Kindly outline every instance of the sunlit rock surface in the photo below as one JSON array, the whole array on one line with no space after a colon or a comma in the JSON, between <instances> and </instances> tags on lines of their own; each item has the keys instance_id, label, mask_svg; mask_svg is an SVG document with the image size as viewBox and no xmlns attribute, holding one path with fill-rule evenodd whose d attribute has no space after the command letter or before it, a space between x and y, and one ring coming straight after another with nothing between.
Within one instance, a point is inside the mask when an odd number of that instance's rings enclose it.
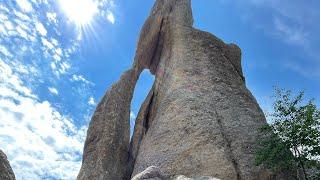
<instances>
[{"instance_id":1,"label":"sunlit rock surface","mask_svg":"<svg viewBox=\"0 0 320 180\"><path fill-rule=\"evenodd\" d=\"M227 44L211 34L192 28L193 20L190 0L157 0L141 31L135 58L132 68L123 74L118 82L111 87L99 104L90 124L84 150L83 163L78 179L131 179L151 166L157 166L165 179L172 179L181 174L188 178L213 177L220 179L269 179L271 176L269 172L262 168L254 165L254 155L259 137L258 129L266 123L264 115L255 99L246 87L241 65L241 51L239 47L233 44ZM129 145L129 113L131 100L135 85L140 74L143 69L149 69L155 76L155 81L153 86L141 108L137 118L132 140Z\"/></svg>"},{"instance_id":2,"label":"sunlit rock surface","mask_svg":"<svg viewBox=\"0 0 320 180\"><path fill-rule=\"evenodd\" d=\"M158 167L152 166L150 167L149 167L142 172L134 176L131 180L166 180L166 178L164 178L161 171ZM183 175L176 175L176 176L171 179L174 180L220 180L212 177L204 176L196 178L189 178Z\"/></svg>"}]
</instances>

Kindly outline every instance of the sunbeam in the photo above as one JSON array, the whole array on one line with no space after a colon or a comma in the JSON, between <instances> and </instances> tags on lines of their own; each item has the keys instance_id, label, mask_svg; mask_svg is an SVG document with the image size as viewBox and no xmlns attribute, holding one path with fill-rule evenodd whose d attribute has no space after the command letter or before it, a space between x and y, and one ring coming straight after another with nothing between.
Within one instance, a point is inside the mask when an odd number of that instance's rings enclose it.
<instances>
[{"instance_id":1,"label":"sunbeam","mask_svg":"<svg viewBox=\"0 0 320 180\"><path fill-rule=\"evenodd\" d=\"M63 10L67 16L70 21L74 22L77 26L81 26L88 25L92 19L94 15L98 12L98 7L97 3L92 0L60 0L60 5Z\"/></svg>"}]
</instances>

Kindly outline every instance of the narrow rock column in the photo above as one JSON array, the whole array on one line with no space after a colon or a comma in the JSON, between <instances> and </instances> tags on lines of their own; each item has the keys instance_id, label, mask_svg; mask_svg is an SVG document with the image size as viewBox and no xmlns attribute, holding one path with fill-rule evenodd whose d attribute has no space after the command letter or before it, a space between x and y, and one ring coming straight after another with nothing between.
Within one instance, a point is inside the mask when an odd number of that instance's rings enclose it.
<instances>
[{"instance_id":1,"label":"narrow rock column","mask_svg":"<svg viewBox=\"0 0 320 180\"><path fill-rule=\"evenodd\" d=\"M129 123L131 99L132 99L134 89L138 76L141 71L135 71L134 69L130 69L123 74L118 82L111 87L98 105L91 121L87 134L83 156L83 163L79 174L77 178L79 180L101 180L122 179L126 176L130 136L130 127Z\"/></svg>"}]
</instances>

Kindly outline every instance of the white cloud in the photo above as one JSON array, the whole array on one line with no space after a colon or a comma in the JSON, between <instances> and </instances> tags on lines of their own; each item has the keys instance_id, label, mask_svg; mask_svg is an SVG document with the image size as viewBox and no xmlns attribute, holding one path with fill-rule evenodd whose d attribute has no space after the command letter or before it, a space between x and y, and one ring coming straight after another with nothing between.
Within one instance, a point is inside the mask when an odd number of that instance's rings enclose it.
<instances>
[{"instance_id":1,"label":"white cloud","mask_svg":"<svg viewBox=\"0 0 320 180\"><path fill-rule=\"evenodd\" d=\"M28 35L27 31L22 28L21 26L17 26L16 31L18 34L19 35L23 38L26 39L28 39Z\"/></svg>"},{"instance_id":2,"label":"white cloud","mask_svg":"<svg viewBox=\"0 0 320 180\"><path fill-rule=\"evenodd\" d=\"M12 55L5 46L0 45L0 54L1 52L4 56L11 57Z\"/></svg>"},{"instance_id":3,"label":"white cloud","mask_svg":"<svg viewBox=\"0 0 320 180\"><path fill-rule=\"evenodd\" d=\"M55 94L53 95L58 95L59 94L57 89L53 87L49 87L48 89L50 93Z\"/></svg>"},{"instance_id":4,"label":"white cloud","mask_svg":"<svg viewBox=\"0 0 320 180\"><path fill-rule=\"evenodd\" d=\"M42 44L47 48L51 50L54 49L54 45L45 38L42 37L41 40L42 40Z\"/></svg>"},{"instance_id":5,"label":"white cloud","mask_svg":"<svg viewBox=\"0 0 320 180\"><path fill-rule=\"evenodd\" d=\"M90 97L88 103L90 105L95 105L96 103L93 97Z\"/></svg>"},{"instance_id":6,"label":"white cloud","mask_svg":"<svg viewBox=\"0 0 320 180\"><path fill-rule=\"evenodd\" d=\"M46 36L47 32L47 31L41 22L37 22L36 24L36 28L39 33L43 36Z\"/></svg>"},{"instance_id":7,"label":"white cloud","mask_svg":"<svg viewBox=\"0 0 320 180\"><path fill-rule=\"evenodd\" d=\"M315 79L315 80L319 81L320 75L320 64L314 65L312 66L304 64L306 63L301 63L293 61L287 61L284 66L288 69L297 73L298 73L303 76L307 78Z\"/></svg>"},{"instance_id":8,"label":"white cloud","mask_svg":"<svg viewBox=\"0 0 320 180\"><path fill-rule=\"evenodd\" d=\"M107 20L113 24L115 23L115 18L113 14L114 13L109 12L107 16Z\"/></svg>"},{"instance_id":9,"label":"white cloud","mask_svg":"<svg viewBox=\"0 0 320 180\"><path fill-rule=\"evenodd\" d=\"M28 0L16 0L17 3L22 10L26 12L29 12L33 10L32 5Z\"/></svg>"},{"instance_id":10,"label":"white cloud","mask_svg":"<svg viewBox=\"0 0 320 180\"><path fill-rule=\"evenodd\" d=\"M36 95L32 94L31 89L28 88L24 86L23 87L23 83L19 77L15 75L10 66L0 59L0 79L1 85L0 87L4 86L9 89L13 90L24 95L25 96L29 97L36 98Z\"/></svg>"},{"instance_id":11,"label":"white cloud","mask_svg":"<svg viewBox=\"0 0 320 180\"><path fill-rule=\"evenodd\" d=\"M62 115L47 101L40 101L32 91L25 87L17 75L13 74L13 70L6 64L0 60L0 75L1 79L0 90L0 135L1 147L7 154L16 175L17 179L43 179L43 177L53 177L56 179L74 179L81 165L81 157L86 127L76 128L71 119ZM53 88L51 88L53 92L57 91Z\"/></svg>"},{"instance_id":12,"label":"white cloud","mask_svg":"<svg viewBox=\"0 0 320 180\"><path fill-rule=\"evenodd\" d=\"M6 29L10 31L10 30L14 30L12 29L14 28L12 23L9 21L5 21L4 24L6 28Z\"/></svg>"},{"instance_id":13,"label":"white cloud","mask_svg":"<svg viewBox=\"0 0 320 180\"><path fill-rule=\"evenodd\" d=\"M282 67L291 69L303 76L318 80L319 74L318 72L320 68L320 50L319 45L320 39L318 34L319 32L318 22L320 21L319 1L313 1L283 0L240 0L236 1L226 0L220 0L242 10L239 14L241 15L243 20L245 20L248 25L252 26L260 31L261 30L270 37L274 41L278 41L279 44L287 49L291 49L295 51L296 57L289 56L292 54L283 55L287 57L281 59L291 59L289 64L284 60L279 62Z\"/></svg>"},{"instance_id":14,"label":"white cloud","mask_svg":"<svg viewBox=\"0 0 320 180\"><path fill-rule=\"evenodd\" d=\"M279 38L288 43L296 45L306 45L307 42L308 44L308 39L307 34L304 30L298 27L293 27L287 24L282 20L279 18L275 17L274 20L274 26L277 34Z\"/></svg>"},{"instance_id":15,"label":"white cloud","mask_svg":"<svg viewBox=\"0 0 320 180\"><path fill-rule=\"evenodd\" d=\"M57 23L57 19L55 18L57 18L57 14L54 12L48 12L46 15L49 21L51 21L53 23Z\"/></svg>"},{"instance_id":16,"label":"white cloud","mask_svg":"<svg viewBox=\"0 0 320 180\"><path fill-rule=\"evenodd\" d=\"M74 75L76 74L72 75L72 79L70 80L75 81L79 81L83 82L87 84L93 84L93 83L89 81L81 75Z\"/></svg>"},{"instance_id":17,"label":"white cloud","mask_svg":"<svg viewBox=\"0 0 320 180\"><path fill-rule=\"evenodd\" d=\"M245 20L249 20L249 23L262 29L268 34L272 36L276 35L279 40L283 41L292 45L297 45L302 47L306 49L310 48L310 45L318 32L315 32L316 26L320 19L320 13L317 7L319 5L317 1L313 1L307 2L303 1L291 0L243 0L235 1L225 0L221 0L227 2L231 2L238 5L242 10L241 15L246 17Z\"/></svg>"}]
</instances>

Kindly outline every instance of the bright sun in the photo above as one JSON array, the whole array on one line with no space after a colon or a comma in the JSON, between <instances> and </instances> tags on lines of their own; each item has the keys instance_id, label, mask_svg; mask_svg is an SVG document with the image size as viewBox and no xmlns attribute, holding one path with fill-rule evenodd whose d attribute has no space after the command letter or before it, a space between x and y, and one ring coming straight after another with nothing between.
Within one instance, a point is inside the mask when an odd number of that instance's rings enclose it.
<instances>
[{"instance_id":1,"label":"bright sun","mask_svg":"<svg viewBox=\"0 0 320 180\"><path fill-rule=\"evenodd\" d=\"M75 22L77 25L81 26L89 24L94 15L98 12L98 8L96 3L91 0L59 0L60 4L63 10L71 21Z\"/></svg>"}]
</instances>

